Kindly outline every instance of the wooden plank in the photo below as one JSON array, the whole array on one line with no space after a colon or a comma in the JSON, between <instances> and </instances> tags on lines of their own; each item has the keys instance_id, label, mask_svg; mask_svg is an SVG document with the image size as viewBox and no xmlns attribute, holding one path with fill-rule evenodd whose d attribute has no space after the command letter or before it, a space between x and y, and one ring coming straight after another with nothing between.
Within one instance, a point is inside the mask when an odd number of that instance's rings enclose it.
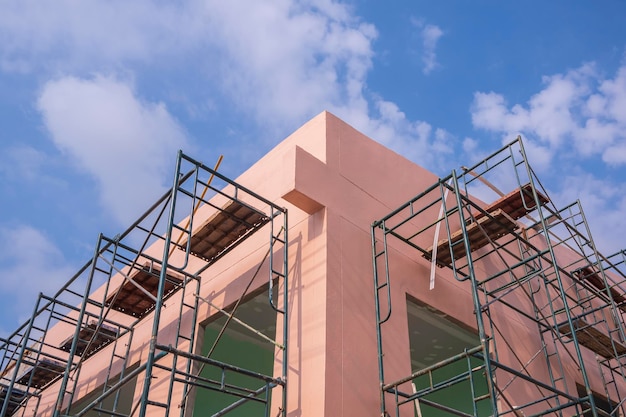
<instances>
[{"instance_id":1,"label":"wooden plank","mask_svg":"<svg viewBox=\"0 0 626 417\"><path fill-rule=\"evenodd\" d=\"M573 273L576 277L587 282L596 288L600 291L606 294L607 288L603 280L597 272L590 267L584 267L577 270ZM621 310L626 312L626 297L618 292L614 287L609 287L608 289L613 300L617 304Z\"/></svg>"},{"instance_id":2,"label":"wooden plank","mask_svg":"<svg viewBox=\"0 0 626 417\"><path fill-rule=\"evenodd\" d=\"M517 228L516 220L526 215L536 208L531 184L528 183L497 200L483 209L490 215L481 212L466 221L466 228L470 244L471 252L479 249L502 236L513 231ZM458 259L465 256L465 249L461 241L463 237L461 228L450 235L450 241L453 248L451 253L448 239L440 240L437 245L437 266L446 266L452 263L452 259ZM545 204L550 200L537 190L540 206ZM431 246L423 256L427 259L432 259L433 247Z\"/></svg>"},{"instance_id":3,"label":"wooden plank","mask_svg":"<svg viewBox=\"0 0 626 417\"><path fill-rule=\"evenodd\" d=\"M30 380L30 386L36 388L42 388L44 387L58 376L64 373L65 369L65 365L57 361L44 358L36 363L17 379L17 383L23 385L28 386Z\"/></svg>"},{"instance_id":4,"label":"wooden plank","mask_svg":"<svg viewBox=\"0 0 626 417\"><path fill-rule=\"evenodd\" d=\"M484 210L489 213L498 210L502 210L510 217L515 220L519 219L532 211L536 208L536 202L533 195L531 183L528 183L504 196L487 206ZM550 200L544 195L537 190L536 190L540 205L545 204ZM481 212L475 216L475 219L479 219L485 215Z\"/></svg>"},{"instance_id":5,"label":"wooden plank","mask_svg":"<svg viewBox=\"0 0 626 417\"><path fill-rule=\"evenodd\" d=\"M0 409L5 401L8 402L7 416L11 416L17 409L27 397L27 393L13 387L11 391L11 395L7 397L8 390L8 386L2 384L0 387Z\"/></svg>"},{"instance_id":6,"label":"wooden plank","mask_svg":"<svg viewBox=\"0 0 626 417\"><path fill-rule=\"evenodd\" d=\"M618 356L626 355L626 346L615 340L613 340L608 336L594 327L589 325L583 319L577 319L574 321L574 325L577 341L581 344L604 358L611 359L616 357L616 352ZM571 330L569 325L567 323L558 327L559 332L566 336L571 337Z\"/></svg>"},{"instance_id":7,"label":"wooden plank","mask_svg":"<svg viewBox=\"0 0 626 417\"><path fill-rule=\"evenodd\" d=\"M503 236L514 231L517 227L517 223L507 215L500 208L488 216L484 216L476 221L467 225L466 229L471 251L475 251L485 246ZM437 245L437 265L444 266L451 264L453 258L458 259L466 256L464 244L462 243L463 237L462 228L450 235L450 240L446 239L440 240ZM431 245L424 257L428 259L432 259L433 248ZM450 251L450 245L452 245L452 251Z\"/></svg>"},{"instance_id":8,"label":"wooden plank","mask_svg":"<svg viewBox=\"0 0 626 417\"><path fill-rule=\"evenodd\" d=\"M97 325L97 322L93 321L86 326L83 326L79 333L75 355L82 356L84 354L88 344L90 344L86 354L86 358L92 355L109 344L118 337L115 329L105 325L101 325L95 337L93 336ZM60 349L70 352L73 336L71 336L61 344Z\"/></svg>"},{"instance_id":9,"label":"wooden plank","mask_svg":"<svg viewBox=\"0 0 626 417\"><path fill-rule=\"evenodd\" d=\"M215 260L218 256L237 242L251 231L264 225L269 221L268 217L248 206L240 202L232 200L225 207L210 218L192 235L190 245L192 254L209 262ZM186 242L180 245L181 250L186 247Z\"/></svg>"},{"instance_id":10,"label":"wooden plank","mask_svg":"<svg viewBox=\"0 0 626 417\"><path fill-rule=\"evenodd\" d=\"M155 305L155 300L148 296L136 286L139 285L149 293L156 297L158 288L159 279L160 272L154 267L151 272L148 267L144 267L131 277L134 283L126 279L123 285L109 295L106 300L105 305L123 313L128 314L137 318L141 318L148 314ZM168 274L165 282L164 297L166 297L179 288L182 279L172 276Z\"/></svg>"}]
</instances>

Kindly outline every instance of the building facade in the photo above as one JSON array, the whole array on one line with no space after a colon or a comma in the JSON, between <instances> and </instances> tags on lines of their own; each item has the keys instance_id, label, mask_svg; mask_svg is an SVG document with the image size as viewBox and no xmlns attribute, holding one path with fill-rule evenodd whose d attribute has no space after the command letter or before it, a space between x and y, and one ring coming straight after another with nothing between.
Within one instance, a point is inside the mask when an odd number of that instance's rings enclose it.
<instances>
[{"instance_id":1,"label":"building facade","mask_svg":"<svg viewBox=\"0 0 626 417\"><path fill-rule=\"evenodd\" d=\"M624 253L603 256L596 249L579 202L557 209L527 160L520 138L469 168L458 168L442 179L370 139L326 111L302 126L234 181L218 170L180 153L171 189L128 229L116 237L98 236L93 257L54 295L41 294L30 319L0 344L0 416L356 416L623 415L626 392L624 313Z\"/></svg>"}]
</instances>

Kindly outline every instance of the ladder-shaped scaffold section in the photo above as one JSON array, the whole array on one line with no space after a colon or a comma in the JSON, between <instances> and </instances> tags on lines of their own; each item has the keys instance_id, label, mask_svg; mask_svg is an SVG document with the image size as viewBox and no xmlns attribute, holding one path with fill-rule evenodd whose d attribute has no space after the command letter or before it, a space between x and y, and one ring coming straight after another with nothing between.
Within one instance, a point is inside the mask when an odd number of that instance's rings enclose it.
<instances>
[{"instance_id":1,"label":"ladder-shaped scaffold section","mask_svg":"<svg viewBox=\"0 0 626 417\"><path fill-rule=\"evenodd\" d=\"M600 371L604 381L606 398L610 401L614 411L611 415L626 414L626 392L623 388L626 377L626 338L624 334L626 323L624 319L626 299L626 251L622 250L606 257L601 257L593 264L576 271L579 278L596 289L602 299L609 303L613 308L613 315L606 321L609 328L610 342L608 346L606 355L598 355L597 359L600 365Z\"/></svg>"},{"instance_id":2,"label":"ladder-shaped scaffold section","mask_svg":"<svg viewBox=\"0 0 626 417\"><path fill-rule=\"evenodd\" d=\"M0 371L0 416L70 416L109 415L114 416L235 415L253 404L264 415L286 415L288 226L286 210L223 175L216 168L211 168L179 152L172 188L123 233L113 238L99 235L93 257L54 297L41 295L30 320L0 344L2 359ZM261 372L241 366L240 359L249 355L243 350L225 360L219 355L234 326L244 327L236 332L269 344L271 366ZM272 323L262 325L273 330L272 336L247 324L245 320L259 324L246 305L253 297L255 303L264 304ZM193 409L207 394L218 409ZM210 327L207 322L220 323L222 330L211 339ZM232 265L241 263L255 273L235 272ZM244 279L251 279L247 286L238 285ZM214 372L207 378L205 368Z\"/></svg>"},{"instance_id":3,"label":"ladder-shaped scaffold section","mask_svg":"<svg viewBox=\"0 0 626 417\"><path fill-rule=\"evenodd\" d=\"M76 369L80 361L86 359L109 346L116 345L117 338L131 331L128 326L100 316L94 309L85 312L82 307L90 284L89 264L87 264L56 293L52 297L40 293L31 318L0 344L2 355L2 359L0 375L2 392L0 405L0 416L13 416L52 415L59 387L68 369ZM74 338L77 330L79 336Z\"/></svg>"},{"instance_id":4,"label":"ladder-shaped scaffold section","mask_svg":"<svg viewBox=\"0 0 626 417\"><path fill-rule=\"evenodd\" d=\"M544 297L533 298L537 305L536 314L544 344L554 346L547 356L553 359L557 356L554 352L573 343L580 344L586 368L595 376L590 388L596 393L587 393L595 398L597 413L623 414L626 410L623 403L626 379L622 367L622 358L626 352L623 315L624 291L617 283L623 282L624 274L607 258L598 251L592 238L581 203L577 201L551 215L545 230L552 238L552 246L558 261L555 268L545 271L543 282L545 286ZM558 282L562 285L569 312L567 316L561 298ZM554 327L547 326L539 319L546 316L551 317ZM598 368L594 369L592 357L596 357ZM579 385L578 389L582 397L584 389ZM602 383L597 384L598 374ZM556 272L560 273L559 279Z\"/></svg>"},{"instance_id":5,"label":"ladder-shaped scaffold section","mask_svg":"<svg viewBox=\"0 0 626 417\"><path fill-rule=\"evenodd\" d=\"M604 392L604 386L597 370L596 356L615 359L625 353L622 325L614 320L623 300L622 292L606 281L599 262L603 257L597 252L578 201L560 211L555 207L527 160L522 142L520 137L471 168L456 170L372 225L372 239L382 413L400 415L417 411L425 417L443 412L459 415L573 415L588 412L596 416L606 412L594 392ZM473 304L479 343L475 348L468 347L449 359L415 370L409 377L387 382L385 372L392 360L384 355L384 325L391 320L394 278L391 273L412 248L416 256L411 261L430 270L431 290L436 279L452 280L470 286L471 294L465 302ZM445 391L469 380L473 394L464 408L449 404ZM417 390L415 386L424 375L430 375L431 383ZM428 294L410 294L428 305ZM449 375L453 361L458 373ZM415 276L416 280L429 280L428 276ZM615 382L613 391L625 388ZM591 270L601 275L592 277ZM617 404L610 395L610 404Z\"/></svg>"}]
</instances>

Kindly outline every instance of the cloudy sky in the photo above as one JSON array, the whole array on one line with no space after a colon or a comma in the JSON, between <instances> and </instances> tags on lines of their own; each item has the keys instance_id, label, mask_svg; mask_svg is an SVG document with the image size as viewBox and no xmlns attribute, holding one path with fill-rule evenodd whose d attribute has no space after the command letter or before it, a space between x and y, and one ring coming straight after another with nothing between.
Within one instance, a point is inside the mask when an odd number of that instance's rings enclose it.
<instances>
[{"instance_id":1,"label":"cloudy sky","mask_svg":"<svg viewBox=\"0 0 626 417\"><path fill-rule=\"evenodd\" d=\"M183 2L100 0L3 0L0 11L0 335L7 335L30 315L37 292L53 293L90 257L99 232L112 236L125 229L169 185L177 148L210 165L224 153L223 171L234 177L307 120L326 109L390 148L443 176L457 166L474 163L521 133L531 151L531 163L555 199L563 204L581 199L600 247L607 255L626 246L620 239L626 234L626 7L622 0L539 1L459 0L428 1L320 0L188 0Z\"/></svg>"}]
</instances>

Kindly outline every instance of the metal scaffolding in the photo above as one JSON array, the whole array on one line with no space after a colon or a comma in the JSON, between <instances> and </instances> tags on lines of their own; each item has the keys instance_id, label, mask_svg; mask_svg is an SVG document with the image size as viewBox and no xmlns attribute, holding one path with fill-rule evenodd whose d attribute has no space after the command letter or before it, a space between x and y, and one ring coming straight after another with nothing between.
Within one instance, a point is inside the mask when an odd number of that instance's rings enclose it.
<instances>
[{"instance_id":1,"label":"metal scaffolding","mask_svg":"<svg viewBox=\"0 0 626 417\"><path fill-rule=\"evenodd\" d=\"M472 167L455 170L389 214L372 224L372 249L376 306L381 415L455 415L462 416L497 415L535 416L550 414L562 416L579 415L618 415L625 412L626 379L624 370L626 350L623 315L626 310L625 285L626 273L624 251L606 258L597 251L579 201L557 210L528 162L522 140L519 138ZM470 287L480 344L431 366L416 370L406 377L389 381L385 371L395 359L385 355L385 324L391 320L392 302L398 302L392 290L394 266L402 256L427 259L436 275L464 283ZM468 382L472 392L469 404L459 407L444 394L453 387ZM521 336L512 334L516 329L522 329L530 335L518 346ZM442 373L441 369L454 365L458 371L453 375ZM427 378L427 383L417 387L414 383L420 378ZM500 189L512 190L507 194Z\"/></svg>"},{"instance_id":2,"label":"metal scaffolding","mask_svg":"<svg viewBox=\"0 0 626 417\"><path fill-rule=\"evenodd\" d=\"M31 318L6 339L0 339L0 416L69 416L102 415L114 416L191 415L194 398L209 393L227 398L228 405L212 415L225 415L250 401L261 405L269 416L272 402L282 417L286 415L288 253L287 248L287 211L209 167L179 152L172 187L125 232L112 238L99 235L93 257L53 296L40 294ZM227 316L221 332L210 342L217 347L229 323L239 322L236 309L262 282L266 282L267 302L277 317L276 325L281 327L271 344L277 366L273 373L264 374L197 353L204 320ZM236 304L218 308L212 297L224 291L224 285L241 278L251 280L235 298ZM221 279L212 270L218 265L244 258L255 272ZM257 248L267 251L264 257L251 261L254 254L240 250L239 244L248 239L256 239ZM199 374L203 368L213 368L219 377L212 379ZM122 398L131 391L132 406L122 405ZM240 387L236 375L242 375L252 382ZM201 318L202 302L210 304ZM260 233L268 233L267 240Z\"/></svg>"}]
</instances>

